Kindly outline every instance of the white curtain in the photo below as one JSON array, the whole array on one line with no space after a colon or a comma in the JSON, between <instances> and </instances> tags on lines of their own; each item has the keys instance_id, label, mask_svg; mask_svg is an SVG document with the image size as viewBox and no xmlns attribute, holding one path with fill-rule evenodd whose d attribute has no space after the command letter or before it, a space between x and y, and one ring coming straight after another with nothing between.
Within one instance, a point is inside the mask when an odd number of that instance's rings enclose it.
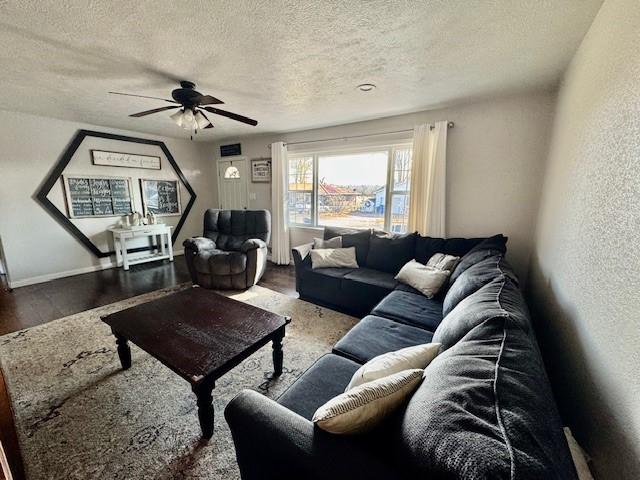
<instances>
[{"instance_id":1,"label":"white curtain","mask_svg":"<svg viewBox=\"0 0 640 480\"><path fill-rule=\"evenodd\" d=\"M271 144L272 184L272 235L271 239L272 257L272 262L282 265L288 265L290 262L290 248L289 231L287 223L287 147L283 142L276 142Z\"/></svg>"},{"instance_id":2,"label":"white curtain","mask_svg":"<svg viewBox=\"0 0 640 480\"><path fill-rule=\"evenodd\" d=\"M446 149L448 121L436 122L433 130L429 124L417 125L414 130L411 176L409 221L408 226L408 231L416 231L422 235L444 238L446 234L445 230L446 172Z\"/></svg>"}]
</instances>

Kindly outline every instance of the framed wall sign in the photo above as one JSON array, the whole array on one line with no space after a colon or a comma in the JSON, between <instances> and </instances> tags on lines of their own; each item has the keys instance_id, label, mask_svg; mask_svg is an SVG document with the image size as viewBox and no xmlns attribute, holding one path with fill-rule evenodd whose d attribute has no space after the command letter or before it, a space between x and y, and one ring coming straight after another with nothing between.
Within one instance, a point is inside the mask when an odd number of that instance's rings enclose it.
<instances>
[{"instance_id":1,"label":"framed wall sign","mask_svg":"<svg viewBox=\"0 0 640 480\"><path fill-rule=\"evenodd\" d=\"M63 175L63 180L68 213L68 218L82 218L107 217L127 215L131 213L133 208L131 178L119 177L97 177L82 175Z\"/></svg>"},{"instance_id":2,"label":"framed wall sign","mask_svg":"<svg viewBox=\"0 0 640 480\"><path fill-rule=\"evenodd\" d=\"M91 150L92 161L94 165L98 165L122 167L146 169L159 170L161 169L161 160L159 156L154 156L107 151L97 150Z\"/></svg>"},{"instance_id":3,"label":"framed wall sign","mask_svg":"<svg viewBox=\"0 0 640 480\"><path fill-rule=\"evenodd\" d=\"M151 212L159 216L181 215L180 190L178 180L162 180L140 179L144 216Z\"/></svg>"},{"instance_id":4,"label":"framed wall sign","mask_svg":"<svg viewBox=\"0 0 640 480\"><path fill-rule=\"evenodd\" d=\"M251 159L251 178L252 182L271 182L271 158L262 158L260 159Z\"/></svg>"},{"instance_id":5,"label":"framed wall sign","mask_svg":"<svg viewBox=\"0 0 640 480\"><path fill-rule=\"evenodd\" d=\"M237 156L241 155L241 146L240 142L235 144L220 145L220 155L221 157L232 156Z\"/></svg>"}]
</instances>

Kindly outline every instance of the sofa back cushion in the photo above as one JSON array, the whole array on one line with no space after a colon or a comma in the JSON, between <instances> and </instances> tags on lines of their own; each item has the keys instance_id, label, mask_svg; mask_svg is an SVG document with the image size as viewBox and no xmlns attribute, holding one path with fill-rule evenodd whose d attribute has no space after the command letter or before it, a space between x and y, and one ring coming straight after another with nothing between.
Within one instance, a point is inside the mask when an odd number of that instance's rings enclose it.
<instances>
[{"instance_id":1,"label":"sofa back cushion","mask_svg":"<svg viewBox=\"0 0 640 480\"><path fill-rule=\"evenodd\" d=\"M371 229L358 229L335 227L325 227L323 239L328 240L338 236L342 237L342 248L355 247L356 249L356 257L358 265L362 267L367 266L366 263L367 256L369 249L369 241L371 234Z\"/></svg>"},{"instance_id":2,"label":"sofa back cushion","mask_svg":"<svg viewBox=\"0 0 640 480\"><path fill-rule=\"evenodd\" d=\"M475 246L485 240L485 238L448 238L448 239L429 237L425 237L418 235L416 241L416 248L414 258L421 263L426 264L431 257L437 253L443 253L460 257L464 255Z\"/></svg>"},{"instance_id":3,"label":"sofa back cushion","mask_svg":"<svg viewBox=\"0 0 640 480\"><path fill-rule=\"evenodd\" d=\"M269 211L265 210L229 210L209 209L205 212L204 221L204 231L203 236L209 238L215 242L217 248L230 251L239 251L245 240L254 238L262 240L268 244L270 240L271 226L271 215Z\"/></svg>"},{"instance_id":4,"label":"sofa back cushion","mask_svg":"<svg viewBox=\"0 0 640 480\"><path fill-rule=\"evenodd\" d=\"M462 300L446 315L434 333L433 341L441 343L444 350L453 346L474 328L488 319L494 317L509 315L510 319L526 332L531 330L527 308L522 295L518 287L509 276L502 274Z\"/></svg>"},{"instance_id":5,"label":"sofa back cushion","mask_svg":"<svg viewBox=\"0 0 640 480\"><path fill-rule=\"evenodd\" d=\"M397 274L404 265L414 258L417 233L406 234L402 235L378 231L374 231L370 238L368 254L367 253L366 264L369 268L394 274Z\"/></svg>"},{"instance_id":6,"label":"sofa back cushion","mask_svg":"<svg viewBox=\"0 0 640 480\"><path fill-rule=\"evenodd\" d=\"M504 258L502 254L497 254L486 258L468 268L460 275L449 289L443 301L443 316L445 316L464 299L484 286L502 275L508 275L517 286L518 278Z\"/></svg>"},{"instance_id":7,"label":"sofa back cushion","mask_svg":"<svg viewBox=\"0 0 640 480\"><path fill-rule=\"evenodd\" d=\"M449 285L452 285L458 277L460 275L471 266L489 257L499 254L505 255L506 251L506 244L509 238L499 234L492 237L487 238L477 244L464 255L452 273L449 281Z\"/></svg>"},{"instance_id":8,"label":"sofa back cushion","mask_svg":"<svg viewBox=\"0 0 640 480\"><path fill-rule=\"evenodd\" d=\"M575 479L576 475L557 410L540 355L530 336L507 314L488 318L468 332L457 344L434 359L425 371L424 380L392 427L394 454L397 463L408 468L411 478L514 479L552 478Z\"/></svg>"}]
</instances>

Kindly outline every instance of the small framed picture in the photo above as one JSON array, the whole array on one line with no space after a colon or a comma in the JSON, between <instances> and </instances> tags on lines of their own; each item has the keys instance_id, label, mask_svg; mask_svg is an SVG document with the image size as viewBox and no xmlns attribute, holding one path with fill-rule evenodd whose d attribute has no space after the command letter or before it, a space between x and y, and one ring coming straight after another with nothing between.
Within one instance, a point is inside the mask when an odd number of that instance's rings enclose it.
<instances>
[{"instance_id":1,"label":"small framed picture","mask_svg":"<svg viewBox=\"0 0 640 480\"><path fill-rule=\"evenodd\" d=\"M259 159L251 159L251 178L252 182L271 182L271 158L261 158Z\"/></svg>"}]
</instances>

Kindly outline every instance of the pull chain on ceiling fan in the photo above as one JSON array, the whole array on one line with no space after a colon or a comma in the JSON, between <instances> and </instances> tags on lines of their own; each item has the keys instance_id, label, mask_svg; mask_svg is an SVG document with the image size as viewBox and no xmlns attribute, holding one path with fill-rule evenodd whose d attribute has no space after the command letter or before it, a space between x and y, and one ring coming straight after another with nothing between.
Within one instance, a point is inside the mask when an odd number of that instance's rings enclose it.
<instances>
[{"instance_id":1,"label":"pull chain on ceiling fan","mask_svg":"<svg viewBox=\"0 0 640 480\"><path fill-rule=\"evenodd\" d=\"M196 134L199 129L215 128L203 111L204 110L213 114L220 115L245 124L256 126L258 122L248 117L231 112L209 106L223 104L224 102L210 95L204 95L196 91L194 82L186 81L180 82L181 88L175 89L171 92L172 100L157 97L117 92L108 92L112 94L161 100L175 105L165 106L129 115L136 118L165 111L179 108L180 110L170 115L170 118L179 126L186 130L193 130Z\"/></svg>"}]
</instances>

